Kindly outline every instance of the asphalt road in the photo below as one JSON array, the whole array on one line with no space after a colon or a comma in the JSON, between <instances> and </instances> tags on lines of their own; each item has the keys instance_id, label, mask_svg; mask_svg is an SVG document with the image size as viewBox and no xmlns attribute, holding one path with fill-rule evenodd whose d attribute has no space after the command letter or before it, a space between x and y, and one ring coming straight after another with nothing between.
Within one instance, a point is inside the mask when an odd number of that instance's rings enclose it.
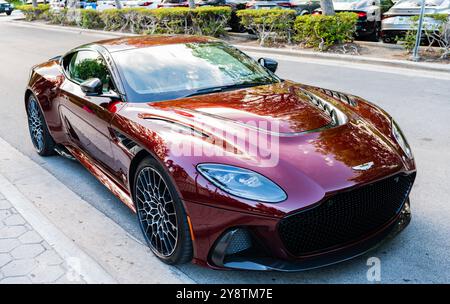
<instances>
[{"instance_id":1,"label":"asphalt road","mask_svg":"<svg viewBox=\"0 0 450 304\"><path fill-rule=\"evenodd\" d=\"M407 136L414 152L418 168L418 176L411 195L413 218L411 225L395 239L362 257L336 265L316 270L298 273L263 273L236 271L214 271L193 265L184 265L178 268L197 282L209 283L367 283L366 273L369 268L366 264L369 257L378 257L381 261L381 283L425 282L450 282L450 120L450 74L427 73L394 68L361 65L278 56L270 56L279 60L279 75L284 78L359 95L381 106L394 116ZM1 39L0 54L0 136L16 148L46 169L84 199L113 220L138 239L142 240L134 215L79 164L61 157L40 158L34 153L27 130L23 94L31 66L86 42L108 38L104 35L79 33L24 27L7 22L10 18L0 15L0 35Z\"/></svg>"}]
</instances>

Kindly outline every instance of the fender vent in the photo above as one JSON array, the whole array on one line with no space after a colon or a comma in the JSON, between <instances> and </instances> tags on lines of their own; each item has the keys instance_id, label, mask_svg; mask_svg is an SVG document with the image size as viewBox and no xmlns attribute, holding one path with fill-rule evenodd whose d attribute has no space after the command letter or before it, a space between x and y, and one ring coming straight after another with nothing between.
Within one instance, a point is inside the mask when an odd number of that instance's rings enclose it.
<instances>
[{"instance_id":1,"label":"fender vent","mask_svg":"<svg viewBox=\"0 0 450 304\"><path fill-rule=\"evenodd\" d=\"M127 137L123 134L116 130L113 130L114 135L120 144L129 151L132 152L133 148L137 147L139 145L132 140Z\"/></svg>"}]
</instances>

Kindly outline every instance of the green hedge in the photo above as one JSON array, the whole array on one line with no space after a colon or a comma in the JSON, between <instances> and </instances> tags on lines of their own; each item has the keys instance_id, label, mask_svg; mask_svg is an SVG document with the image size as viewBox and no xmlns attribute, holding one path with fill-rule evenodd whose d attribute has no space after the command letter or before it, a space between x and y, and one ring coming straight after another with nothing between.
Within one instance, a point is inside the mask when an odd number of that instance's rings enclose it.
<instances>
[{"instance_id":1,"label":"green hedge","mask_svg":"<svg viewBox=\"0 0 450 304\"><path fill-rule=\"evenodd\" d=\"M255 9L246 9L244 10L238 10L237 15L240 19L241 25L251 32L256 34L261 45L272 44L278 42L291 42L291 36L296 13L294 10L282 9L259 10Z\"/></svg>"},{"instance_id":2,"label":"green hedge","mask_svg":"<svg viewBox=\"0 0 450 304\"><path fill-rule=\"evenodd\" d=\"M226 27L231 16L231 9L228 7L201 7L194 9L180 7L178 8L166 8L152 9L140 8L110 9L102 11L98 11L90 9L74 10L69 11L65 10L53 11L48 11L46 19L55 24L71 24L90 29L103 29L109 31L115 31L128 32L140 34L154 34L158 33L173 34L195 34L213 36L217 37L226 34ZM74 14L79 16L73 16L69 18L69 14Z\"/></svg>"},{"instance_id":3,"label":"green hedge","mask_svg":"<svg viewBox=\"0 0 450 304\"><path fill-rule=\"evenodd\" d=\"M193 25L194 30L197 34L217 37L227 34L225 29L229 22L231 18L231 7L198 7L192 11L191 17Z\"/></svg>"},{"instance_id":4,"label":"green hedge","mask_svg":"<svg viewBox=\"0 0 450 304\"><path fill-rule=\"evenodd\" d=\"M36 7L31 6L33 5L22 5L17 7L18 10L21 10L25 17L26 21L31 21L40 19L44 19L46 18L46 14L49 10L50 9L50 5L46 4L40 4Z\"/></svg>"},{"instance_id":5,"label":"green hedge","mask_svg":"<svg viewBox=\"0 0 450 304\"><path fill-rule=\"evenodd\" d=\"M298 16L295 21L294 27L295 33L295 40L300 43L304 44L305 46L317 48L322 51L335 44L349 42L353 41L356 29L356 25L358 18L357 14L349 12L343 12L332 16L320 15L310 15Z\"/></svg>"},{"instance_id":6,"label":"green hedge","mask_svg":"<svg viewBox=\"0 0 450 304\"><path fill-rule=\"evenodd\" d=\"M93 29L103 29L105 26L103 19L101 18L101 14L99 11L92 9L82 9L84 10L80 10L80 26L84 28Z\"/></svg>"}]
</instances>

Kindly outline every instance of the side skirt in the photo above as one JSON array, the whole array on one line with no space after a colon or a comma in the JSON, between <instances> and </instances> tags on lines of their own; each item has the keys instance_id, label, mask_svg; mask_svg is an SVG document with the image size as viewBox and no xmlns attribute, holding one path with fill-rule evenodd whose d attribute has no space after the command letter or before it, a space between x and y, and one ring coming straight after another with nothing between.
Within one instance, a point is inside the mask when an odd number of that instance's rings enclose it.
<instances>
[{"instance_id":1,"label":"side skirt","mask_svg":"<svg viewBox=\"0 0 450 304\"><path fill-rule=\"evenodd\" d=\"M120 186L106 173L104 171L96 162L89 157L86 153L79 149L71 146L65 146L75 158L89 171L106 187L119 199L136 214L136 210L130 194Z\"/></svg>"}]
</instances>

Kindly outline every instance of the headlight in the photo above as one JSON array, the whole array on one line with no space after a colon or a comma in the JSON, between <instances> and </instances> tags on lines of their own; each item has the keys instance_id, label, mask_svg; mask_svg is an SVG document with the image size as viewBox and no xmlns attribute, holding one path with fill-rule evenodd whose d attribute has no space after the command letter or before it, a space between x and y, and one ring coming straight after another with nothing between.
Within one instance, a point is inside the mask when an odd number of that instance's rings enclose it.
<instances>
[{"instance_id":1,"label":"headlight","mask_svg":"<svg viewBox=\"0 0 450 304\"><path fill-rule=\"evenodd\" d=\"M207 179L220 189L235 196L251 200L273 203L280 202L286 199L287 197L286 193L276 184L267 178L253 171L228 165L216 164L201 164L197 166L198 171Z\"/></svg>"},{"instance_id":2,"label":"headlight","mask_svg":"<svg viewBox=\"0 0 450 304\"><path fill-rule=\"evenodd\" d=\"M397 142L403 151L407 156L408 158L412 159L413 157L409 144L408 144L406 139L401 130L397 124L393 119L392 121L392 133Z\"/></svg>"}]
</instances>

